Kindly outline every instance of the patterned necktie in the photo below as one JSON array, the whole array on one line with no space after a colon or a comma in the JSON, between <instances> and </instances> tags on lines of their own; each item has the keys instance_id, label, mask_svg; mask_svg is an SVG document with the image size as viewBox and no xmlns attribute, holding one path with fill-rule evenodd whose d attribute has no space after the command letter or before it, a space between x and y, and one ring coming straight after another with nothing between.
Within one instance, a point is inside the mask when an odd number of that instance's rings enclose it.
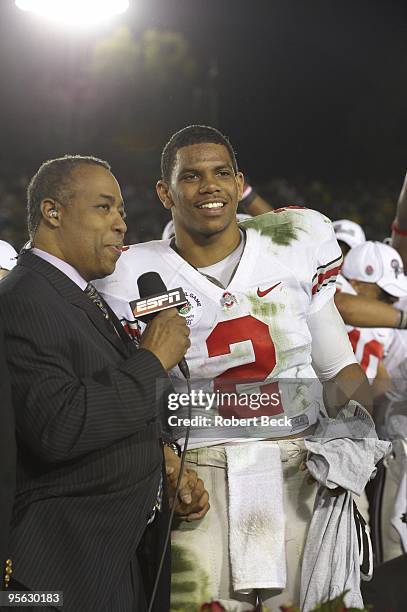
<instances>
[{"instance_id":1,"label":"patterned necktie","mask_svg":"<svg viewBox=\"0 0 407 612\"><path fill-rule=\"evenodd\" d=\"M110 321L110 318L108 310L104 301L92 283L88 283L87 287L85 288L84 292L95 305L101 310L103 314L105 319Z\"/></svg>"},{"instance_id":2,"label":"patterned necktie","mask_svg":"<svg viewBox=\"0 0 407 612\"><path fill-rule=\"evenodd\" d=\"M120 337L119 331L118 331L111 318L106 304L102 297L92 283L88 283L87 287L85 288L84 292L87 296L99 309L102 312L105 319L110 325L113 329L116 335Z\"/></svg>"}]
</instances>

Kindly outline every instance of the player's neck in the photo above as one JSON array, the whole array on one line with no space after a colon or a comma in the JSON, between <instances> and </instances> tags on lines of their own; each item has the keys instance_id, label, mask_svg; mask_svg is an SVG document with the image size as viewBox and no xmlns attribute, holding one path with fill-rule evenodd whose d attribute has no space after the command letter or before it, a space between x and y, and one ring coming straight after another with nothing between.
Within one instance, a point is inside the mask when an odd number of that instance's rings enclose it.
<instances>
[{"instance_id":1,"label":"player's neck","mask_svg":"<svg viewBox=\"0 0 407 612\"><path fill-rule=\"evenodd\" d=\"M200 236L198 237L180 233L176 237L174 247L180 256L196 268L206 267L214 264L225 258L237 248L242 238L237 225L229 228L229 231L209 236Z\"/></svg>"}]
</instances>

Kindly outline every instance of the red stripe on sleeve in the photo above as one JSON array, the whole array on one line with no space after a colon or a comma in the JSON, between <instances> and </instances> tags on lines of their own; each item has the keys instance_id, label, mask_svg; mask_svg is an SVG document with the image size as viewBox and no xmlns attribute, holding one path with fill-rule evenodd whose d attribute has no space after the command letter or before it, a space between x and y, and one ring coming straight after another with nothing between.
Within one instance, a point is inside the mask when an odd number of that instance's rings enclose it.
<instances>
[{"instance_id":1,"label":"red stripe on sleeve","mask_svg":"<svg viewBox=\"0 0 407 612\"><path fill-rule=\"evenodd\" d=\"M338 274L342 266L338 266L324 273L319 274L317 278L314 283L312 290L312 294L315 294L318 289L323 282L327 279Z\"/></svg>"}]
</instances>

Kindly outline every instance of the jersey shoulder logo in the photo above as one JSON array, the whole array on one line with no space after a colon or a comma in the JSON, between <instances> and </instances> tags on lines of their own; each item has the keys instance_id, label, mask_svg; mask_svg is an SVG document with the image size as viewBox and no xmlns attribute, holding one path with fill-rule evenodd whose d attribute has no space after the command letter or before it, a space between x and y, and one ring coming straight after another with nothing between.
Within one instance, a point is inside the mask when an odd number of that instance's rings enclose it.
<instances>
[{"instance_id":1,"label":"jersey shoulder logo","mask_svg":"<svg viewBox=\"0 0 407 612\"><path fill-rule=\"evenodd\" d=\"M187 303L179 310L179 314L185 318L188 326L190 327L196 325L200 320L202 316L203 312L202 300L195 292L188 290L184 290L184 293L187 300Z\"/></svg>"},{"instance_id":2,"label":"jersey shoulder logo","mask_svg":"<svg viewBox=\"0 0 407 612\"><path fill-rule=\"evenodd\" d=\"M263 291L258 287L257 292L258 297L262 298L263 297L264 297L274 289L281 284L281 281L280 281L274 285Z\"/></svg>"}]
</instances>

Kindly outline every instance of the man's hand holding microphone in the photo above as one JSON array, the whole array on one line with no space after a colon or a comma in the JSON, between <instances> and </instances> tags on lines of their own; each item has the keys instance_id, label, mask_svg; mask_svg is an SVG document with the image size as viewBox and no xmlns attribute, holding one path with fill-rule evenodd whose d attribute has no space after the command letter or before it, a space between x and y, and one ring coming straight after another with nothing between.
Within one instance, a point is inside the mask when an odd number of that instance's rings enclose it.
<instances>
[{"instance_id":1,"label":"man's hand holding microphone","mask_svg":"<svg viewBox=\"0 0 407 612\"><path fill-rule=\"evenodd\" d=\"M168 371L177 365L184 356L190 345L189 334L190 332L185 318L180 315L174 306L157 314L148 324L141 337L140 347L151 351L160 361L164 369Z\"/></svg>"}]
</instances>

